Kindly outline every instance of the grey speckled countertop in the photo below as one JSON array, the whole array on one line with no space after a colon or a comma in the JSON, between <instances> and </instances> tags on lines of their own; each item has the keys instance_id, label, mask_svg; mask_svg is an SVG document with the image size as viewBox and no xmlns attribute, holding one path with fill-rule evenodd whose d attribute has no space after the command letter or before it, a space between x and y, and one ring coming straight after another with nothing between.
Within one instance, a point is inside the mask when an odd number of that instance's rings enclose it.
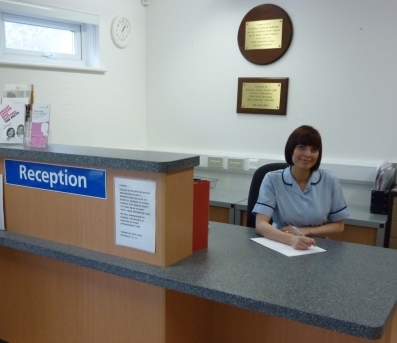
<instances>
[{"instance_id":1,"label":"grey speckled countertop","mask_svg":"<svg viewBox=\"0 0 397 343\"><path fill-rule=\"evenodd\" d=\"M36 160L44 162L63 163L78 165L85 165L96 166L104 168L113 168L152 172L172 172L194 167L200 165L199 156L185 154L136 150L131 150L104 148L60 145L52 145L48 148L43 148L25 147L21 145L0 145L0 155L7 158Z\"/></svg>"},{"instance_id":2,"label":"grey speckled countertop","mask_svg":"<svg viewBox=\"0 0 397 343\"><path fill-rule=\"evenodd\" d=\"M211 222L209 248L197 252L185 259L169 267L164 268L75 247L9 232L0 231L0 245L48 257L174 290L232 305L368 339L376 339L382 336L386 325L394 313L397 299L397 274L395 270L397 251L382 248L318 239L317 245L327 250L326 252L298 257L287 257L264 247L250 240L255 234L253 229L225 224Z\"/></svg>"}]
</instances>

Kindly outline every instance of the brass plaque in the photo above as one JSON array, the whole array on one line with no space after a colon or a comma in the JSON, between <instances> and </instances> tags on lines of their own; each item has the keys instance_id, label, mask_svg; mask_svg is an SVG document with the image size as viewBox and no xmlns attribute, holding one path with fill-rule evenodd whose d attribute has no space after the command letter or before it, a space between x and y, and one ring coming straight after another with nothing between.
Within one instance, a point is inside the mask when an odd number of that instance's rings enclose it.
<instances>
[{"instance_id":1,"label":"brass plaque","mask_svg":"<svg viewBox=\"0 0 397 343\"><path fill-rule=\"evenodd\" d=\"M266 20L254 21L246 22L246 27L245 46L245 50L268 49L281 49L282 45L282 35L283 19L274 19L270 20Z\"/></svg>"},{"instance_id":2,"label":"brass plaque","mask_svg":"<svg viewBox=\"0 0 397 343\"><path fill-rule=\"evenodd\" d=\"M242 91L242 95L241 108L252 109L265 109L280 110L281 83L243 83Z\"/></svg>"},{"instance_id":3,"label":"brass plaque","mask_svg":"<svg viewBox=\"0 0 397 343\"><path fill-rule=\"evenodd\" d=\"M261 65L265 65L273 63L282 57L286 53L290 46L293 35L293 28L291 19L287 13L281 8L272 4L263 4L253 8L245 15L240 24L237 37L238 46L241 53L249 62Z\"/></svg>"}]
</instances>

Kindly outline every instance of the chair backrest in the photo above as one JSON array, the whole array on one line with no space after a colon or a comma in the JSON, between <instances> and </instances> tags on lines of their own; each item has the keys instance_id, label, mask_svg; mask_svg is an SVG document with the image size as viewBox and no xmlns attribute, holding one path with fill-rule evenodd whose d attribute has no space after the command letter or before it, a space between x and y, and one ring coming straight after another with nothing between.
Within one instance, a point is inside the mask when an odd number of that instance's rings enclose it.
<instances>
[{"instance_id":1,"label":"chair backrest","mask_svg":"<svg viewBox=\"0 0 397 343\"><path fill-rule=\"evenodd\" d=\"M256 170L253 176L251 183L248 197L247 212L247 226L255 228L255 215L252 214L252 211L257 201L260 187L265 176L268 172L286 168L289 165L286 163L271 163L262 166Z\"/></svg>"}]
</instances>

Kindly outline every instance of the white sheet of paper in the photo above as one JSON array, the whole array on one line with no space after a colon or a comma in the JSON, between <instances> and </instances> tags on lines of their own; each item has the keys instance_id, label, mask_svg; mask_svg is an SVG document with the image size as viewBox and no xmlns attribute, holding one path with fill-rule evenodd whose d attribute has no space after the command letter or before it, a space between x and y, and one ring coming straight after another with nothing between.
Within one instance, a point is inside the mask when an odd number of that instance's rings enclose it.
<instances>
[{"instance_id":1,"label":"white sheet of paper","mask_svg":"<svg viewBox=\"0 0 397 343\"><path fill-rule=\"evenodd\" d=\"M285 255L289 257L293 256L297 256L316 253L327 251L323 249L316 246L313 246L306 250L296 250L290 246L285 244L268 239L266 238L261 237L257 238L252 238L250 239L266 247Z\"/></svg>"},{"instance_id":2,"label":"white sheet of paper","mask_svg":"<svg viewBox=\"0 0 397 343\"><path fill-rule=\"evenodd\" d=\"M155 254L156 238L156 182L152 180L131 179L114 177L115 201L116 235L116 244L145 251Z\"/></svg>"}]
</instances>

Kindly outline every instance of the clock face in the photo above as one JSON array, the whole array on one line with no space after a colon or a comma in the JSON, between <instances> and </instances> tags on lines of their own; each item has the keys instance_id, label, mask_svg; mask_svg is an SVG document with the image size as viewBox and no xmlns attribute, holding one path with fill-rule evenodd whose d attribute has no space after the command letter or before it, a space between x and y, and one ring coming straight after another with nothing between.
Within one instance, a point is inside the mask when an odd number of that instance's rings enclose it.
<instances>
[{"instance_id":1,"label":"clock face","mask_svg":"<svg viewBox=\"0 0 397 343\"><path fill-rule=\"evenodd\" d=\"M114 20L112 24L112 37L114 44L120 48L125 48L128 44L129 43L132 36L131 27L131 25L129 21L126 17L122 16L117 16Z\"/></svg>"}]
</instances>

